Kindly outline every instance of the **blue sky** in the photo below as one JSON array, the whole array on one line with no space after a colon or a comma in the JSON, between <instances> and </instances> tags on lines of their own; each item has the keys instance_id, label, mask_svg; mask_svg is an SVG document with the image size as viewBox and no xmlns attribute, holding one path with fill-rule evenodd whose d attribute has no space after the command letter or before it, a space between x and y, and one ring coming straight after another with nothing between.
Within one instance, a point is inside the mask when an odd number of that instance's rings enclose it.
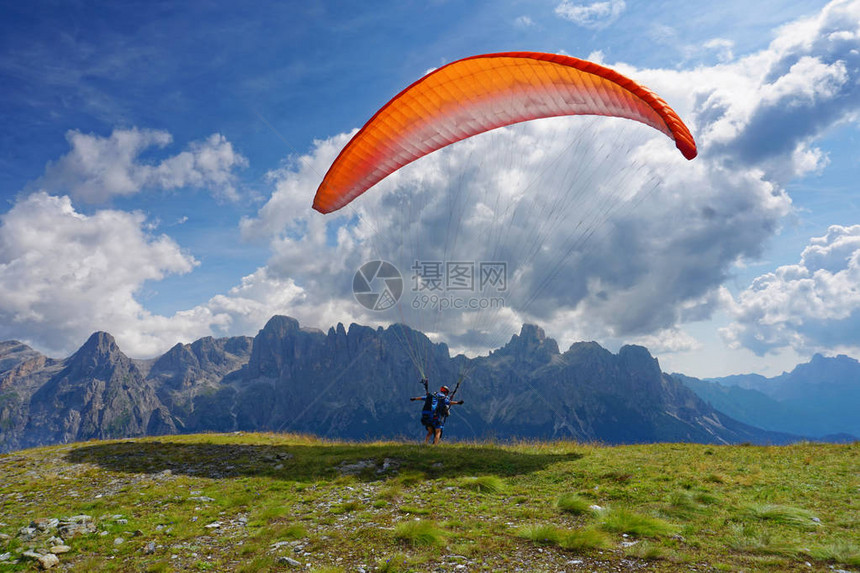
<instances>
[{"instance_id":1,"label":"blue sky","mask_svg":"<svg viewBox=\"0 0 860 573\"><path fill-rule=\"evenodd\" d=\"M362 221L383 229L392 221L382 199L420 181L433 181L443 194L457 181L486 182L479 166L445 154L433 155L362 203L350 218L324 218L309 210L316 185L347 136L397 92L429 70L472 54L520 50L566 53L617 68L659 92L691 126L702 154L688 166L654 151L636 158L662 182L643 208L608 216L586 251L566 262L543 304L484 317L415 322L455 348L475 352L504 343L523 321L537 321L565 347L576 340L594 339L613 349L624 343L646 344L667 369L701 377L753 371L773 376L818 352L860 355L860 211L858 126L860 69L860 2L707 2L544 2L208 2L0 3L0 237L0 339L19 339L55 356L73 351L94 329L111 331L130 356L150 356L204 335L253 334L275 313L294 315L304 324L325 329L338 322L385 323L398 316L369 314L357 305L349 289L357 265L376 252L385 236L370 236ZM475 154L490 157L502 140L512 147L536 139L548 149L564 143L569 127L525 126L475 143ZM442 229L426 224L408 226L414 240L437 242ZM511 260L512 267L548 274L536 260ZM525 162L508 167L522 173L545 168ZM463 236L465 249L492 225ZM616 159L619 174L635 168L624 158ZM552 235L546 245L565 246L564 237ZM698 216L715 212L723 224Z\"/></svg>"}]
</instances>

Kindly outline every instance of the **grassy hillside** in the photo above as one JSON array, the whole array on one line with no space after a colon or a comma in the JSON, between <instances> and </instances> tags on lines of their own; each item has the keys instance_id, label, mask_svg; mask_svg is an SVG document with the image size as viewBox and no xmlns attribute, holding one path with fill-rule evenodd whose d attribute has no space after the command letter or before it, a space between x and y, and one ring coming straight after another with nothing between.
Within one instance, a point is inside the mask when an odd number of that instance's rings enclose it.
<instances>
[{"instance_id":1,"label":"grassy hillside","mask_svg":"<svg viewBox=\"0 0 860 573\"><path fill-rule=\"evenodd\" d=\"M435 447L401 443L334 443L297 435L240 434L167 437L72 444L0 455L0 570L33 571L56 560L42 555L54 548L58 567L78 571L375 571L520 571L629 570L682 571L825 571L860 568L860 445L802 444L784 447L718 446L670 444L609 447L571 443L451 444Z\"/></svg>"}]
</instances>

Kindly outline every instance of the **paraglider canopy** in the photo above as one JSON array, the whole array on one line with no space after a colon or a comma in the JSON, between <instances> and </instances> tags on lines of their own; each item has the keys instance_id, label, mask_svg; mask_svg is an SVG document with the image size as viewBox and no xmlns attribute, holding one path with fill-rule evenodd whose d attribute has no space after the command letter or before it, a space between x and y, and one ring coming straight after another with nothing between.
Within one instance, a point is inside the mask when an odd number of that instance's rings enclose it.
<instances>
[{"instance_id":1,"label":"paraglider canopy","mask_svg":"<svg viewBox=\"0 0 860 573\"><path fill-rule=\"evenodd\" d=\"M689 130L668 104L649 89L606 67L569 56L530 52L511 52L473 56L448 64L422 77L385 104L346 145L329 169L317 191L313 206L319 212L328 213L338 210L393 172L423 156L460 140L497 128L534 119L567 115L601 115L631 119L653 127L673 139L684 157L691 160L697 153L695 142Z\"/></svg>"}]
</instances>

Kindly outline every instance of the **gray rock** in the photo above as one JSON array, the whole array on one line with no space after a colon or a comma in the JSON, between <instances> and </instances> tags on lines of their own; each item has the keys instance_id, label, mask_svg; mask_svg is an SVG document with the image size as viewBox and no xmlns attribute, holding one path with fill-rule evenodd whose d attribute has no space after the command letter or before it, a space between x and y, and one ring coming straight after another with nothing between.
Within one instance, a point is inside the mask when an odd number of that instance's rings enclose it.
<instances>
[{"instance_id":1,"label":"gray rock","mask_svg":"<svg viewBox=\"0 0 860 573\"><path fill-rule=\"evenodd\" d=\"M42 569L49 569L55 566L59 565L59 559L55 554L49 553L50 554L41 555L37 560L39 564Z\"/></svg>"},{"instance_id":2,"label":"gray rock","mask_svg":"<svg viewBox=\"0 0 860 573\"><path fill-rule=\"evenodd\" d=\"M28 541L32 539L36 536L37 530L35 527L21 527L18 531L17 536L23 540Z\"/></svg>"},{"instance_id":3,"label":"gray rock","mask_svg":"<svg viewBox=\"0 0 860 573\"><path fill-rule=\"evenodd\" d=\"M62 554L71 551L71 547L66 545L55 545L51 547L50 548L50 552L54 554Z\"/></svg>"},{"instance_id":4,"label":"gray rock","mask_svg":"<svg viewBox=\"0 0 860 573\"><path fill-rule=\"evenodd\" d=\"M390 471L396 471L400 466L400 462L397 460L389 458L385 458L383 462L382 467L377 469L378 474L384 473Z\"/></svg>"},{"instance_id":5,"label":"gray rock","mask_svg":"<svg viewBox=\"0 0 860 573\"><path fill-rule=\"evenodd\" d=\"M277 562L282 565L288 565L294 568L298 568L302 567L302 563L298 561L289 557L280 557Z\"/></svg>"},{"instance_id":6,"label":"gray rock","mask_svg":"<svg viewBox=\"0 0 860 573\"><path fill-rule=\"evenodd\" d=\"M27 550L23 552L22 553L22 557L33 560L38 560L38 559L42 554L32 550Z\"/></svg>"},{"instance_id":7,"label":"gray rock","mask_svg":"<svg viewBox=\"0 0 860 573\"><path fill-rule=\"evenodd\" d=\"M337 468L340 473L344 475L355 475L369 468L375 468L376 464L374 460L360 460L354 463L342 462Z\"/></svg>"},{"instance_id":8,"label":"gray rock","mask_svg":"<svg viewBox=\"0 0 860 573\"><path fill-rule=\"evenodd\" d=\"M145 555L149 555L154 553L156 549L156 545L154 541L151 541L145 546L143 551Z\"/></svg>"},{"instance_id":9,"label":"gray rock","mask_svg":"<svg viewBox=\"0 0 860 573\"><path fill-rule=\"evenodd\" d=\"M84 535L95 532L96 528L95 524L90 521L63 521L59 523L58 532L62 538L66 540L79 535Z\"/></svg>"},{"instance_id":10,"label":"gray rock","mask_svg":"<svg viewBox=\"0 0 860 573\"><path fill-rule=\"evenodd\" d=\"M61 525L63 522L70 523L79 523L90 522L94 519L91 516L84 514L72 516L60 521Z\"/></svg>"},{"instance_id":11,"label":"gray rock","mask_svg":"<svg viewBox=\"0 0 860 573\"><path fill-rule=\"evenodd\" d=\"M37 518L31 522L30 526L38 529L41 531L47 531L51 529L56 528L59 523L59 520L55 518Z\"/></svg>"}]
</instances>

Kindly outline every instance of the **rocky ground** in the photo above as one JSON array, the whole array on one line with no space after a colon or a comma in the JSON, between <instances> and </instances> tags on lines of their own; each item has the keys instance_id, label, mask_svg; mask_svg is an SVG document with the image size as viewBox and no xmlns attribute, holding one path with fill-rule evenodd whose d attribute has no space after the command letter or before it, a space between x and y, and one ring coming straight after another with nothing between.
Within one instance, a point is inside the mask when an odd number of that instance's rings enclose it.
<instances>
[{"instance_id":1,"label":"rocky ground","mask_svg":"<svg viewBox=\"0 0 860 573\"><path fill-rule=\"evenodd\" d=\"M453 466L480 463L471 452L465 462L431 449L435 457L417 463L410 452L426 451L414 446L383 447L391 456L368 455L360 446L293 443L281 437L240 436L183 438L184 444L151 439L66 445L12 453L0 457L0 570L21 571L39 569L79 571L244 571L299 570L325 572L429 571L434 573L480 571L724 571L728 563L713 560L690 537L691 527L658 540L621 532L609 536L609 545L576 551L527 539L521 534L522 528L549 520L575 530L594 518L566 517L546 501L559 488L543 484L573 482L574 475L548 465L504 480L503 491L474 490ZM747 556L745 565L732 570L813 571L849 571L839 564L796 558L755 557L750 568ZM431 522L439 527L440 539L407 538L399 531L409 521ZM661 544L661 551L639 550ZM230 443L239 439L256 443Z\"/></svg>"}]
</instances>

